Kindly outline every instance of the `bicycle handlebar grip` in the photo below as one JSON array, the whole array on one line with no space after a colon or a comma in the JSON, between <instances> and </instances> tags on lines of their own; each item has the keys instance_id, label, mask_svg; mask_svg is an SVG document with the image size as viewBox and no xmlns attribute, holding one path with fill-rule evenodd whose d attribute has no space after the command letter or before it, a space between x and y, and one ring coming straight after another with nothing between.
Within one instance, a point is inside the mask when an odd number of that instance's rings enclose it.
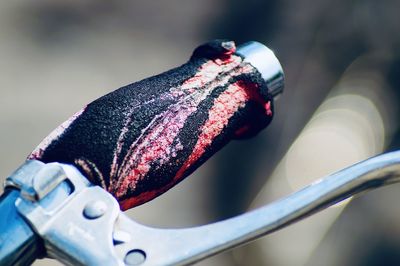
<instances>
[{"instance_id":1,"label":"bicycle handlebar grip","mask_svg":"<svg viewBox=\"0 0 400 266\"><path fill-rule=\"evenodd\" d=\"M237 49L232 41L215 40L198 47L186 64L166 72L123 87L96 100L89 104L57 128L29 155L27 159L36 159L46 163L53 162L67 163L76 166L94 185L99 185L114 195L124 210L144 203L163 193L186 177L223 146L232 139L253 136L269 124L273 116L273 96L281 92L283 85L283 73L279 63L271 51L260 43L253 42L243 45Z\"/></svg>"}]
</instances>

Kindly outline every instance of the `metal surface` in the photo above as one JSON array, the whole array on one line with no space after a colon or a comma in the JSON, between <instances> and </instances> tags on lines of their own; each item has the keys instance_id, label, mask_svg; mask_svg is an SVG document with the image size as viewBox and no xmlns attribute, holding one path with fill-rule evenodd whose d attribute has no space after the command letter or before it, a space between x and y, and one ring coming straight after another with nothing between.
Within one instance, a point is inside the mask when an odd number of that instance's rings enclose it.
<instances>
[{"instance_id":1,"label":"metal surface","mask_svg":"<svg viewBox=\"0 0 400 266\"><path fill-rule=\"evenodd\" d=\"M125 248L121 248L120 252L125 252L129 249L135 249L142 250L146 255L146 260L142 265L182 265L192 263L221 251L246 242L279 229L337 202L363 191L398 182L400 175L400 152L394 152L375 157L355 165L322 179L291 195L264 207L225 221L196 228L167 230L163 229L154 229L136 224L123 216L118 220L119 226L130 232L134 237L131 242L125 244Z\"/></svg>"},{"instance_id":2,"label":"metal surface","mask_svg":"<svg viewBox=\"0 0 400 266\"><path fill-rule=\"evenodd\" d=\"M91 185L83 175L73 166L54 163L45 164L37 161L28 161L7 178L6 193L1 197L0 208L3 215L0 220L2 227L1 234L0 265L29 264L43 255L56 259L68 265L124 265L124 259L131 264L140 262L144 257L136 256L141 253L132 252L119 258L115 254L114 243L122 242L133 237L122 232L113 232L114 225L120 212L118 203L110 194L99 187Z\"/></svg>"},{"instance_id":3,"label":"metal surface","mask_svg":"<svg viewBox=\"0 0 400 266\"><path fill-rule=\"evenodd\" d=\"M39 237L35 235L33 231L18 213L15 207L15 201L20 195L19 191L15 189L8 189L0 198L0 265L4 266L11 265L30 265L35 259L41 255L42 247L38 241Z\"/></svg>"},{"instance_id":4,"label":"metal surface","mask_svg":"<svg viewBox=\"0 0 400 266\"><path fill-rule=\"evenodd\" d=\"M16 205L18 210L25 219L28 220L35 232L43 239L45 248L48 256L69 265L122 265L113 252L112 235L112 228L119 211L119 206L115 199L108 193L99 187L91 186L83 175L75 168L71 166L58 164L62 168L64 172L59 171L60 175L66 176L69 183L63 182L55 188L42 200L35 202L22 198L16 199ZM89 205L93 202L101 202L107 206L104 211L103 215L96 217L86 218L84 214L85 206ZM47 197L49 202L55 200L59 203L50 209L48 204L43 204L43 200ZM59 177L52 175L55 180L59 180ZM49 168L55 165L48 164ZM48 182L49 185L54 182Z\"/></svg>"},{"instance_id":5,"label":"metal surface","mask_svg":"<svg viewBox=\"0 0 400 266\"><path fill-rule=\"evenodd\" d=\"M237 53L245 58L244 61L248 62L256 68L261 74L264 80L266 81L269 92L275 97L282 93L284 86L284 76L282 67L279 61L276 57L273 51L264 45L260 43L255 41L251 41L238 46Z\"/></svg>"},{"instance_id":6,"label":"metal surface","mask_svg":"<svg viewBox=\"0 0 400 266\"><path fill-rule=\"evenodd\" d=\"M32 179L45 164L39 161L33 160L29 160L31 161L27 161L21 166L13 172L10 176L6 178L5 185L6 188L14 188L18 190L22 190L23 189L28 190L28 188L32 186Z\"/></svg>"},{"instance_id":7,"label":"metal surface","mask_svg":"<svg viewBox=\"0 0 400 266\"><path fill-rule=\"evenodd\" d=\"M107 192L99 187L91 186L84 176L73 166L57 164L59 175L66 177L64 181L47 193L41 200L32 201L15 193L5 198L16 202L17 210L27 220L38 237L43 241L46 255L69 265L183 265L190 264L227 249L246 242L279 229L337 202L360 192L400 181L400 152L393 152L364 161L318 181L295 193L264 207L227 220L208 225L185 229L157 229L141 225L129 219L119 208L117 201ZM50 166L54 169L55 164L41 165L41 169ZM25 245L34 256L32 245ZM14 256L25 256L20 249ZM55 180L60 180L60 176L50 175ZM23 189L30 189L28 184L22 184ZM45 182L53 187L53 181L49 180ZM35 172L24 169L26 174ZM27 257L32 260L32 255ZM40 173L42 169L35 173Z\"/></svg>"}]
</instances>

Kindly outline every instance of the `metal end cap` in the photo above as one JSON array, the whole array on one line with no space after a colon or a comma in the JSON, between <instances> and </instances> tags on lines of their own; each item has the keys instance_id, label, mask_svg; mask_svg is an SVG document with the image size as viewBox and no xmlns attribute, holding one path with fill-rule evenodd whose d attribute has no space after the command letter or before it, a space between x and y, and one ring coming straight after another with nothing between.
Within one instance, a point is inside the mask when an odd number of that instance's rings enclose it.
<instances>
[{"instance_id":1,"label":"metal end cap","mask_svg":"<svg viewBox=\"0 0 400 266\"><path fill-rule=\"evenodd\" d=\"M275 55L274 52L264 45L260 43L255 41L251 41L238 46L236 53L243 56L245 62L249 63L257 69L260 73L263 79L266 81L269 93L274 97L275 97L282 93L284 86L284 75L282 67Z\"/></svg>"}]
</instances>

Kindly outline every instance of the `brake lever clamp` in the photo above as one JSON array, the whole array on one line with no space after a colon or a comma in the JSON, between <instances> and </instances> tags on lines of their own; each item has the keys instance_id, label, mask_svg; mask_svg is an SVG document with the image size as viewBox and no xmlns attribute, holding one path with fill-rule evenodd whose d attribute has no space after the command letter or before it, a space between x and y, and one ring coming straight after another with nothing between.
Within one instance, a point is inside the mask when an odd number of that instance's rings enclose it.
<instances>
[{"instance_id":1,"label":"brake lever clamp","mask_svg":"<svg viewBox=\"0 0 400 266\"><path fill-rule=\"evenodd\" d=\"M45 164L36 160L32 160L27 162L6 179L6 188L12 188L20 190L20 196L14 203L19 213L29 224L33 230L43 241L45 252L45 256L56 259L68 265L97 265L101 264L112 265L125 265L116 258L113 248L112 233L114 224L120 212L118 203L111 195L99 187L91 185L87 180L75 167L65 164L53 163Z\"/></svg>"}]
</instances>

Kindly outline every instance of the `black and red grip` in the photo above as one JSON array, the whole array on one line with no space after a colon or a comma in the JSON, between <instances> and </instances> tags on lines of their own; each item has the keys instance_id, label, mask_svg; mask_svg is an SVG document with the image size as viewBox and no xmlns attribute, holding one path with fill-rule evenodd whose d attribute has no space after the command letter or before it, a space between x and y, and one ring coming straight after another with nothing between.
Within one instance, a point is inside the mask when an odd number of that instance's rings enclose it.
<instances>
[{"instance_id":1,"label":"black and red grip","mask_svg":"<svg viewBox=\"0 0 400 266\"><path fill-rule=\"evenodd\" d=\"M161 194L185 178L211 156L232 139L246 137L254 135L269 124L273 116L273 100L269 86L262 74L237 51L234 42L218 40L199 46L186 64L156 76L123 87L100 98L89 104L56 129L29 155L28 159L35 159L45 162L58 162L75 165L94 184L102 187L114 195L125 210L146 202Z\"/></svg>"}]
</instances>

